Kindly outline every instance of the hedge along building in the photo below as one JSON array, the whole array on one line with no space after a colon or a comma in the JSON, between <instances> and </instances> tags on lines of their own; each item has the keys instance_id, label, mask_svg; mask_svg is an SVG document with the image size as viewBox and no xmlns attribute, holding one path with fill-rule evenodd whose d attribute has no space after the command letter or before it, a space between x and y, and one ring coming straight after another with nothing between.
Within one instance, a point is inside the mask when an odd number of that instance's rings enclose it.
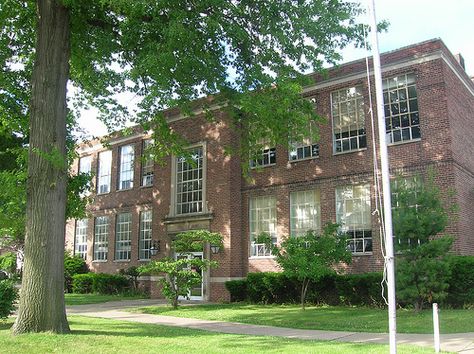
<instances>
[{"instance_id":1,"label":"hedge along building","mask_svg":"<svg viewBox=\"0 0 474 354\"><path fill-rule=\"evenodd\" d=\"M192 293L195 299L216 300L230 298L224 286L225 281L244 277L250 272L279 270L264 244L254 239L262 232L268 232L277 243L286 235L297 235L311 229L319 229L329 221L340 223L349 236L349 245L353 253L353 261L348 270L354 272L382 270L383 261L373 187L373 147L369 95L365 60L358 60L330 69L327 76L316 76L316 85L304 89L304 96L315 100L315 108L320 115L327 118L327 124L320 124L320 142L294 142L291 149L268 146L258 161L250 161L251 166L261 165L259 169L251 170L251 181L242 177L240 157L224 155L224 146L239 144L239 136L224 123L211 123L198 113L188 118L170 109L168 117L171 126L189 142L196 164L190 165L178 156L169 156L162 166L142 159L150 137L138 129L130 136L113 135L106 148L97 141L77 147L80 157L71 168L76 171L91 171L96 175L93 182L94 202L89 206L90 218L82 220L70 220L67 225L66 248L84 257L93 271L115 273L120 269L142 264L171 254L170 239L182 230L207 229L224 235L224 248L216 255L208 248L193 256L210 258L219 262L219 267L204 274L203 285ZM444 193L447 203L455 202L460 208L451 219L447 232L455 236L454 252L461 255L474 254L474 105L474 84L464 71L463 63L451 54L441 40L435 39L386 53L381 56L384 86L384 98L391 173L407 176L424 175L431 167L436 170L436 182ZM151 245L161 245L157 256L150 253ZM143 278L147 286L154 283L155 277ZM159 296L156 285L151 287L152 295ZM455 190L454 196L447 193L450 188Z\"/></svg>"}]
</instances>

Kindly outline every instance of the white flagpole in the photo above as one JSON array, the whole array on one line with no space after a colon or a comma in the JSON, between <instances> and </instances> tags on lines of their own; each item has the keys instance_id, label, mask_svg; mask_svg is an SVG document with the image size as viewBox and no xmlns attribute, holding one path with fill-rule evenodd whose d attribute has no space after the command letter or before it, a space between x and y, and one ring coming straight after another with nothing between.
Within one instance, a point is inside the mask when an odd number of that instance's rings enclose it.
<instances>
[{"instance_id":1,"label":"white flagpole","mask_svg":"<svg viewBox=\"0 0 474 354\"><path fill-rule=\"evenodd\" d=\"M388 161L388 154L386 140L385 121L383 99L383 91L380 58L378 43L377 27L375 9L375 0L369 0L370 19L371 23L372 45L374 71L377 113L380 150L383 200L385 235L385 259L388 287L388 308L389 328L390 354L396 354L397 350L396 345L396 310L395 287L394 255L393 244L393 236L391 204L390 179Z\"/></svg>"}]
</instances>

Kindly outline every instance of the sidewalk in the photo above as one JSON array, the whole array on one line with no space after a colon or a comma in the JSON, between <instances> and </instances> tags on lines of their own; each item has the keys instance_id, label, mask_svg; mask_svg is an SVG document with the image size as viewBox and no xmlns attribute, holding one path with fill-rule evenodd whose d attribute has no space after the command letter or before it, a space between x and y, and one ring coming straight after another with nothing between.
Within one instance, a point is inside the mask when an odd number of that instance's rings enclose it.
<instances>
[{"instance_id":1,"label":"sidewalk","mask_svg":"<svg viewBox=\"0 0 474 354\"><path fill-rule=\"evenodd\" d=\"M388 334L334 331L308 330L276 327L196 319L135 313L130 313L122 310L134 307L164 305L165 300L128 300L126 301L112 302L96 304L71 306L67 308L67 314L78 314L85 316L161 325L189 328L224 333L263 336L271 336L310 340L319 340L349 342L389 344ZM447 334L441 335L441 350L466 354L474 352L474 333L463 333L461 334ZM409 344L434 348L432 334L397 334L397 344ZM194 302L185 302L190 305Z\"/></svg>"}]
</instances>

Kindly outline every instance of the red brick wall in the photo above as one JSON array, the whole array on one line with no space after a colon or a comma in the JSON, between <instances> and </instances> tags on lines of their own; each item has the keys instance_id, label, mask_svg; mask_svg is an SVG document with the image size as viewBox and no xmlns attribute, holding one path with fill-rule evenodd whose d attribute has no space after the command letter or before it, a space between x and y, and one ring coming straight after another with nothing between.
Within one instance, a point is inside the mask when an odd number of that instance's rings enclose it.
<instances>
[{"instance_id":1,"label":"red brick wall","mask_svg":"<svg viewBox=\"0 0 474 354\"><path fill-rule=\"evenodd\" d=\"M184 136L190 144L207 141L207 203L212 216L210 230L224 234L224 249L218 254L210 257L219 262L220 268L210 271L210 278L220 277L220 281L211 283L210 300L229 299L222 279L243 277L249 272L279 270L272 258L249 258L249 234L248 215L249 197L273 195L277 200L278 236L287 235L289 231L289 194L295 190L320 189L321 222L335 221L335 190L337 186L364 183L372 184L373 174L372 132L369 111L369 88L365 77L350 79L351 75L365 73L365 60L346 64L329 71L327 78L317 76L318 88L304 94L308 97L316 97L318 114L327 118L327 124L320 124L320 156L315 159L289 163L287 149L277 146L277 164L251 173L251 183L241 176L240 158L225 156L223 146L238 146L240 140L223 119L218 125L198 116L173 122L172 127ZM448 60L456 68L454 59L441 41L433 40L382 55L382 63L390 66L394 69L383 73L384 78L407 73L415 73L420 115L421 140L389 146L391 174L401 173L406 175L425 174L431 165L437 170L436 180L445 195L447 205L454 201L459 205L459 212L453 214L447 231L456 237L455 251L462 254L474 254L474 173L474 138L473 96L458 79L468 77L461 71L457 77L444 61ZM171 158L165 159L163 166L155 165L153 187L140 187L142 137L136 137L129 141L112 145L113 162L111 193L97 197L90 209L92 216L110 215L109 240L109 261L105 263L95 262L89 264L94 271L113 272L120 268L142 264L138 261L139 211L149 206L153 207L153 239L161 241L162 250L155 259L169 253L169 240L164 222L170 211L171 197ZM359 85L363 88L366 116L367 150L333 155L330 94L334 90ZM115 220L117 212L131 211L133 216L132 257L129 262L113 262L114 250ZM134 189L126 191L116 191L119 146L135 143L135 166ZM372 216L373 254L356 256L347 271L361 272L381 269L383 262L380 246L378 221L376 215ZM73 248L74 223L70 222L67 227L66 247ZM88 261L92 259L93 218L89 220ZM97 167L97 151L93 151L93 172ZM345 82L330 83L327 79L338 79L348 77ZM450 199L448 188L456 188L456 195ZM376 207L372 194L372 210ZM407 67L408 61L417 59Z\"/></svg>"}]
</instances>

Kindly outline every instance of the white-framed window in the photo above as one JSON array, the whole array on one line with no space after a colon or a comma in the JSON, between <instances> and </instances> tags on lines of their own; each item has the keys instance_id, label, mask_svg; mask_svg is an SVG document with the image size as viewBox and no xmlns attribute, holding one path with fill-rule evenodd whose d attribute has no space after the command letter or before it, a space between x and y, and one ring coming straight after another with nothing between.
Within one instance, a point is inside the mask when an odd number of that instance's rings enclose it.
<instances>
[{"instance_id":1,"label":"white-framed window","mask_svg":"<svg viewBox=\"0 0 474 354\"><path fill-rule=\"evenodd\" d=\"M79 159L79 173L84 174L90 174L92 170L91 166L92 162L92 156L88 155L90 156L84 156Z\"/></svg>"},{"instance_id":2,"label":"white-framed window","mask_svg":"<svg viewBox=\"0 0 474 354\"><path fill-rule=\"evenodd\" d=\"M276 204L276 198L272 196L263 196L261 197L256 197L250 198L249 205L249 216L250 238L250 255L253 257L266 257L271 256L271 251L266 244L258 242L257 237L263 233L270 235L273 244L275 244L277 240L277 227Z\"/></svg>"},{"instance_id":3,"label":"white-framed window","mask_svg":"<svg viewBox=\"0 0 474 354\"><path fill-rule=\"evenodd\" d=\"M79 173L82 174L91 174L92 170L92 156L88 155L90 156L84 156L79 159ZM91 188L90 181L87 185L88 191L83 195L85 196L90 194L90 186Z\"/></svg>"},{"instance_id":4,"label":"white-framed window","mask_svg":"<svg viewBox=\"0 0 474 354\"><path fill-rule=\"evenodd\" d=\"M98 163L97 188L97 194L102 194L111 192L110 191L111 177L112 157L112 151L108 150L100 153L99 152Z\"/></svg>"},{"instance_id":5,"label":"white-framed window","mask_svg":"<svg viewBox=\"0 0 474 354\"><path fill-rule=\"evenodd\" d=\"M109 216L100 216L95 218L94 238L93 251L93 261L106 261L108 257L108 249L109 227Z\"/></svg>"},{"instance_id":6,"label":"white-framed window","mask_svg":"<svg viewBox=\"0 0 474 354\"><path fill-rule=\"evenodd\" d=\"M365 121L364 102L361 87L352 87L339 90L331 93L331 104L333 127L333 149L335 154L359 150L367 147L366 131L365 126Z\"/></svg>"},{"instance_id":7,"label":"white-framed window","mask_svg":"<svg viewBox=\"0 0 474 354\"><path fill-rule=\"evenodd\" d=\"M143 141L141 169L142 180L141 185L144 186L149 186L153 185L154 171L154 162L153 158L152 153L149 148L153 145L153 139L145 139Z\"/></svg>"},{"instance_id":8,"label":"white-framed window","mask_svg":"<svg viewBox=\"0 0 474 354\"><path fill-rule=\"evenodd\" d=\"M320 195L319 190L309 190L290 193L290 236L301 236L311 230L320 231L321 227L320 220Z\"/></svg>"},{"instance_id":9,"label":"white-framed window","mask_svg":"<svg viewBox=\"0 0 474 354\"><path fill-rule=\"evenodd\" d=\"M116 223L115 242L115 260L131 260L131 235L132 213L121 213L117 215Z\"/></svg>"},{"instance_id":10,"label":"white-framed window","mask_svg":"<svg viewBox=\"0 0 474 354\"><path fill-rule=\"evenodd\" d=\"M336 187L336 222L341 225L341 231L345 232L348 236L348 246L353 254L361 253L372 252L372 239L371 214L370 185L367 184L363 185L352 185Z\"/></svg>"},{"instance_id":11,"label":"white-framed window","mask_svg":"<svg viewBox=\"0 0 474 354\"><path fill-rule=\"evenodd\" d=\"M260 158L250 160L250 167L253 168L259 167L268 166L276 164L276 149L274 148L266 148L262 150L262 153Z\"/></svg>"},{"instance_id":12,"label":"white-framed window","mask_svg":"<svg viewBox=\"0 0 474 354\"><path fill-rule=\"evenodd\" d=\"M419 121L419 115L417 95L415 83L415 75L411 73L385 79L383 81L383 88L384 110L386 127L387 143L398 143L413 140L420 139L421 135Z\"/></svg>"},{"instance_id":13,"label":"white-framed window","mask_svg":"<svg viewBox=\"0 0 474 354\"><path fill-rule=\"evenodd\" d=\"M134 145L126 145L120 147L120 157L119 174L119 178L118 189L121 190L129 189L133 188L134 168Z\"/></svg>"},{"instance_id":14,"label":"white-framed window","mask_svg":"<svg viewBox=\"0 0 474 354\"><path fill-rule=\"evenodd\" d=\"M291 148L289 151L289 160L292 161L302 160L307 159L319 157L319 144L303 143L305 142L301 143L291 143Z\"/></svg>"},{"instance_id":15,"label":"white-framed window","mask_svg":"<svg viewBox=\"0 0 474 354\"><path fill-rule=\"evenodd\" d=\"M76 220L75 236L74 249L74 254L79 256L83 258L84 260L87 259L87 235L88 219L78 219L80 220Z\"/></svg>"},{"instance_id":16,"label":"white-framed window","mask_svg":"<svg viewBox=\"0 0 474 354\"><path fill-rule=\"evenodd\" d=\"M149 260L151 257L150 251L152 240L152 210L146 210L141 212L140 213L140 225L139 248L139 260Z\"/></svg>"},{"instance_id":17,"label":"white-framed window","mask_svg":"<svg viewBox=\"0 0 474 354\"><path fill-rule=\"evenodd\" d=\"M176 158L176 213L177 215L203 212L203 194L204 183L203 172L203 147L200 146L190 149L189 152L193 163L187 161L185 157L180 157Z\"/></svg>"}]
</instances>

